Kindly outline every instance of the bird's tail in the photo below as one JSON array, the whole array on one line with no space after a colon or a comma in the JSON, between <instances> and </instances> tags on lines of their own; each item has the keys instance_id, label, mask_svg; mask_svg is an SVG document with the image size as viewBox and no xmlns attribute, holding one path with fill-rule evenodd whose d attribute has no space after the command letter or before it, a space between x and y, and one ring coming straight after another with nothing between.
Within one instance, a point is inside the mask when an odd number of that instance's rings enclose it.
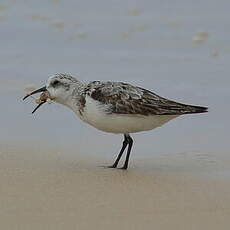
<instances>
[{"instance_id":1,"label":"bird's tail","mask_svg":"<svg viewBox=\"0 0 230 230\"><path fill-rule=\"evenodd\" d=\"M185 105L183 109L183 111L184 109L183 114L190 114L199 113L203 113L208 112L208 108L206 107L197 106L191 105Z\"/></svg>"}]
</instances>

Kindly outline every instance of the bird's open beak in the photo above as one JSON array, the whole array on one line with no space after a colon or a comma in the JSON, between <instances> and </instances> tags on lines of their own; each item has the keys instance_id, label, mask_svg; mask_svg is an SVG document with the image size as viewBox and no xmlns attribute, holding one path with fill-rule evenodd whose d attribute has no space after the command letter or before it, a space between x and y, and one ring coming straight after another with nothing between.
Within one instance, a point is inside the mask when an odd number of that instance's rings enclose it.
<instances>
[{"instance_id":1,"label":"bird's open beak","mask_svg":"<svg viewBox=\"0 0 230 230\"><path fill-rule=\"evenodd\" d=\"M42 92L43 93L39 96L41 97L39 98L37 103L38 103L37 107L31 112L34 113L40 106L46 102L49 97L50 99L49 94L46 88L47 87L42 87L42 88L36 90L26 95L23 99L24 100L28 97L34 94Z\"/></svg>"},{"instance_id":2,"label":"bird's open beak","mask_svg":"<svg viewBox=\"0 0 230 230\"><path fill-rule=\"evenodd\" d=\"M23 99L24 100L28 97L34 94L47 91L46 87L42 87L42 88L36 90L26 95Z\"/></svg>"}]
</instances>

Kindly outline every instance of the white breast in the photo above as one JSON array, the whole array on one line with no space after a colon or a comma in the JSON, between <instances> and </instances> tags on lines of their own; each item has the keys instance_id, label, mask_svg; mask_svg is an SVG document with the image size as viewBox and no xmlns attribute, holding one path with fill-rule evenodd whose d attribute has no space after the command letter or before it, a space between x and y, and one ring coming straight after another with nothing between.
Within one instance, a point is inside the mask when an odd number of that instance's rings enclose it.
<instances>
[{"instance_id":1,"label":"white breast","mask_svg":"<svg viewBox=\"0 0 230 230\"><path fill-rule=\"evenodd\" d=\"M83 113L81 115L76 111L77 115L85 122L93 126L98 129L106 132L117 133L131 133L149 130L156 128L162 125L177 116L173 115L154 115L148 116L128 114L109 114L105 112L106 108L109 108L104 105L88 96L86 96L86 101Z\"/></svg>"}]
</instances>

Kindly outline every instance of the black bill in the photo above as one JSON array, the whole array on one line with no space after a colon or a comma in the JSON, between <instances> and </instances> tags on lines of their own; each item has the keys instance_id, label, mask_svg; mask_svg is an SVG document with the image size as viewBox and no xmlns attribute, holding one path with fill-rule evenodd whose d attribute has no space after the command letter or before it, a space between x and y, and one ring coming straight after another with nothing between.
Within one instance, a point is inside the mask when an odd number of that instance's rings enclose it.
<instances>
[{"instance_id":1,"label":"black bill","mask_svg":"<svg viewBox=\"0 0 230 230\"><path fill-rule=\"evenodd\" d=\"M37 106L32 112L32 114L43 104L47 101L44 101L39 104Z\"/></svg>"},{"instance_id":2,"label":"black bill","mask_svg":"<svg viewBox=\"0 0 230 230\"><path fill-rule=\"evenodd\" d=\"M46 91L46 87L42 87L42 88L36 90L26 95L23 99L24 100L28 97L32 95L37 93L44 92Z\"/></svg>"},{"instance_id":3,"label":"black bill","mask_svg":"<svg viewBox=\"0 0 230 230\"><path fill-rule=\"evenodd\" d=\"M27 97L28 97L34 94L42 92L42 93L39 100L40 100L39 104L37 106L32 112L32 114L42 105L45 103L48 97L47 96L48 91L47 91L46 87L42 87L42 88L36 90L30 93L23 98L24 101Z\"/></svg>"}]
</instances>

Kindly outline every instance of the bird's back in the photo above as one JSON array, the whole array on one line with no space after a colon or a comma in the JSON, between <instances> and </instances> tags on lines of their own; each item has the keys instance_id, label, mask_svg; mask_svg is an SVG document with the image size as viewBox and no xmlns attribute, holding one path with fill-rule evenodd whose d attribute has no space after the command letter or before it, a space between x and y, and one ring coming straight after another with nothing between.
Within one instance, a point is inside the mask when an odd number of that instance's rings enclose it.
<instances>
[{"instance_id":1,"label":"bird's back","mask_svg":"<svg viewBox=\"0 0 230 230\"><path fill-rule=\"evenodd\" d=\"M137 87L127 83L119 82L105 82L95 81L88 84L85 91L88 96L101 103L106 105L110 105L108 113L121 114L132 114L148 116L151 115L178 115L196 113L202 113L207 112L207 108L205 107L190 105L179 103L162 97L150 91L143 88Z\"/></svg>"}]
</instances>

